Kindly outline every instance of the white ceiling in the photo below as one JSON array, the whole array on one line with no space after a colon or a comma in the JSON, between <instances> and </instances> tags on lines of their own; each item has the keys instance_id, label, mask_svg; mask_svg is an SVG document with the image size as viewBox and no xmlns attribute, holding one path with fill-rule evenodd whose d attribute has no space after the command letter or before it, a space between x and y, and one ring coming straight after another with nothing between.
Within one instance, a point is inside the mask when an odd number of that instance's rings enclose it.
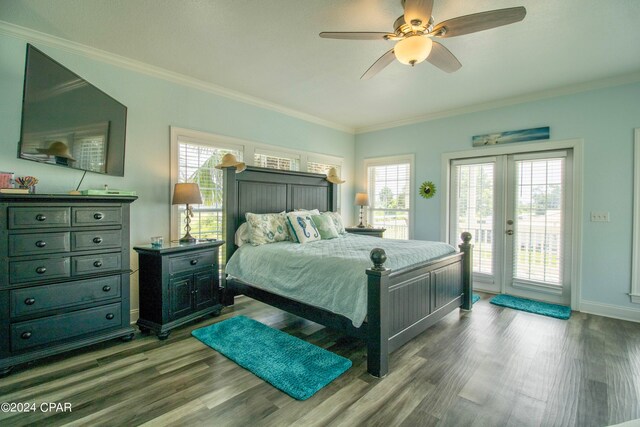
<instances>
[{"instance_id":1,"label":"white ceiling","mask_svg":"<svg viewBox=\"0 0 640 427\"><path fill-rule=\"evenodd\" d=\"M425 62L413 68L395 62L369 81L358 80L364 71L380 56L393 46L392 41L356 41L321 39L317 34L322 31L392 31L393 21L403 13L399 0L14 0L0 0L0 20L73 41L189 76L357 130L391 122L432 115L465 107L640 71L640 0L435 0L433 15L436 22L466 14L522 5L528 10L523 22L478 33L440 40L464 65L457 73L448 74Z\"/></svg>"}]
</instances>

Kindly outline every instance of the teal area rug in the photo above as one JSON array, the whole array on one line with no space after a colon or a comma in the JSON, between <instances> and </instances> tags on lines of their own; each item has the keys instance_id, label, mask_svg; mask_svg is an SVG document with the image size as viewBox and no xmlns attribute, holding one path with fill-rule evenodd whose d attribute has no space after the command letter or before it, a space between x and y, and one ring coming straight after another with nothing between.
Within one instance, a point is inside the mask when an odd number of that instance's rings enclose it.
<instances>
[{"instance_id":1,"label":"teal area rug","mask_svg":"<svg viewBox=\"0 0 640 427\"><path fill-rule=\"evenodd\" d=\"M479 295L475 294L472 295L472 296L472 304L474 304L482 298Z\"/></svg>"},{"instance_id":2,"label":"teal area rug","mask_svg":"<svg viewBox=\"0 0 640 427\"><path fill-rule=\"evenodd\" d=\"M237 316L209 326L192 331L193 336L264 380L296 399L306 400L343 373L352 366L352 361L244 316Z\"/></svg>"},{"instance_id":3,"label":"teal area rug","mask_svg":"<svg viewBox=\"0 0 640 427\"><path fill-rule=\"evenodd\" d=\"M497 305L546 316L566 320L570 318L571 312L570 307L531 300L503 294L493 297L490 301L491 303Z\"/></svg>"}]
</instances>

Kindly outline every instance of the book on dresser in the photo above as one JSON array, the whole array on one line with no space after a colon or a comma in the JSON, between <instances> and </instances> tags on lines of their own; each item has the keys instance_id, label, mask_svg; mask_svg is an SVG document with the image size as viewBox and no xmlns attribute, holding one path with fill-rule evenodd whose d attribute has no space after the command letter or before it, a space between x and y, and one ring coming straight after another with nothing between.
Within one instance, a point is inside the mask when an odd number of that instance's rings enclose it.
<instances>
[{"instance_id":1,"label":"book on dresser","mask_svg":"<svg viewBox=\"0 0 640 427\"><path fill-rule=\"evenodd\" d=\"M130 258L129 227L130 205L137 197L0 194L0 311L0 375L7 375L15 365L115 338L129 340L133 338L133 330L130 324Z\"/></svg>"}]
</instances>

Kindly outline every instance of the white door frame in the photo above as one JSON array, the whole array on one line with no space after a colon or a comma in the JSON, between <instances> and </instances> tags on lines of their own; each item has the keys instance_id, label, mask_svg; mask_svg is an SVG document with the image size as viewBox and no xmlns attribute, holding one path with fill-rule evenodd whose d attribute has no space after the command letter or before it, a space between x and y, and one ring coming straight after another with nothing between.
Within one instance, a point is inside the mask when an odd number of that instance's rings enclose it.
<instances>
[{"instance_id":1,"label":"white door frame","mask_svg":"<svg viewBox=\"0 0 640 427\"><path fill-rule=\"evenodd\" d=\"M450 221L449 200L451 193L450 177L451 171L451 160L477 157L516 154L525 152L569 149L573 149L573 172L571 180L573 184L573 200L571 224L572 228L572 236L571 295L571 309L580 311L581 290L582 242L583 183L583 170L584 140L580 139L498 145L455 152L446 152L441 155L441 187L444 192L441 204L441 241L448 241L450 229Z\"/></svg>"}]
</instances>

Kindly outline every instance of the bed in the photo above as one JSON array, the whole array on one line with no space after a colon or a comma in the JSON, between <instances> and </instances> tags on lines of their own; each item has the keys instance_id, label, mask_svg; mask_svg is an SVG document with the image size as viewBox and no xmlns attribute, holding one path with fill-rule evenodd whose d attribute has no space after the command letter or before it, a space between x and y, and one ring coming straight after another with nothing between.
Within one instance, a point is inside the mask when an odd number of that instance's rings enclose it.
<instances>
[{"instance_id":1,"label":"bed","mask_svg":"<svg viewBox=\"0 0 640 427\"><path fill-rule=\"evenodd\" d=\"M402 264L390 260L388 269L386 251L379 247L389 243L377 238L350 235L336 244L353 246L364 245L369 255L369 267L354 259L354 269L361 268L365 302L356 319L349 313L339 314L332 309L304 302L297 296L292 296L272 287L270 282L286 282L271 277L272 273L265 271L246 280L244 275L238 273L243 265L243 255L251 253L251 248L238 249L234 242L235 233L245 220L245 213L270 213L300 209L317 209L321 211L335 211L337 206L337 186L327 181L325 175L250 167L237 175L234 167L224 168L224 198L223 225L226 237L224 248L225 266L237 250L239 255L229 265L236 274L223 277L224 305L232 305L234 296L242 294L299 316L364 340L367 347L367 371L377 377L385 377L389 368L389 355L455 309L471 310L472 304L471 254L470 233L463 233L459 252L452 252L442 246L430 256L418 257ZM267 251L292 250L293 243L282 242L265 245ZM346 285L361 279L350 272L335 268ZM337 258L315 256L336 264ZM397 249L387 248L391 255ZM260 267L247 266L247 271Z\"/></svg>"}]
</instances>

